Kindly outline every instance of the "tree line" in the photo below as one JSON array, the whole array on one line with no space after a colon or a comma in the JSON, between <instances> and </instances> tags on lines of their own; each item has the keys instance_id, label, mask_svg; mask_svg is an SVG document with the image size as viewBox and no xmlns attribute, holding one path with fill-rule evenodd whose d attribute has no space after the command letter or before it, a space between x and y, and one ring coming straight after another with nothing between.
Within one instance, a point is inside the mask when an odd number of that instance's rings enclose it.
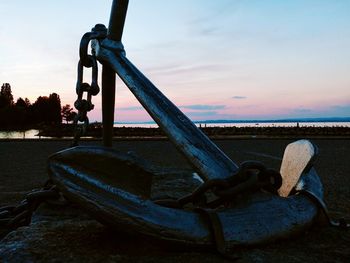
<instances>
[{"instance_id":1,"label":"tree line","mask_svg":"<svg viewBox=\"0 0 350 263\"><path fill-rule=\"evenodd\" d=\"M61 106L60 96L56 93L52 93L47 96L39 96L33 104L28 98L18 98L15 102L12 92L11 87L9 83L5 83L1 85L0 96L0 128L19 128L30 127L40 125L56 125L61 124L63 120L67 122L73 121L76 114L69 104Z\"/></svg>"}]
</instances>

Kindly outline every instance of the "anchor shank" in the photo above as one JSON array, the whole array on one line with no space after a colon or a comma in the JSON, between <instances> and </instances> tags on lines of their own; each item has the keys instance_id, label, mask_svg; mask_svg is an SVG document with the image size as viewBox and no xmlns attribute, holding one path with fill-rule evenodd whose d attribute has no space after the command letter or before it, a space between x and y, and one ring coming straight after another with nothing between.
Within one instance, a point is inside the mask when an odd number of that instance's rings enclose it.
<instances>
[{"instance_id":1,"label":"anchor shank","mask_svg":"<svg viewBox=\"0 0 350 263\"><path fill-rule=\"evenodd\" d=\"M113 46L113 42L107 39L97 46L97 58L104 63L108 63L119 76L147 111L178 149L196 169L200 176L205 180L226 178L232 175L237 169L237 165L230 159L189 119L167 98L125 57L124 52L119 50L114 51L104 48L104 44L107 46Z\"/></svg>"}]
</instances>

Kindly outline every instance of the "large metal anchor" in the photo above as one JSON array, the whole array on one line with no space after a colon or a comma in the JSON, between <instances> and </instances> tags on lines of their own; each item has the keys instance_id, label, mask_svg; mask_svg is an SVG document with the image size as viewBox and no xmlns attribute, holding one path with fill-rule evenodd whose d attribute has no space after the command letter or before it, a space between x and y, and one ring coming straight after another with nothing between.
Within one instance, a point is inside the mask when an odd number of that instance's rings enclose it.
<instances>
[{"instance_id":1,"label":"large metal anchor","mask_svg":"<svg viewBox=\"0 0 350 263\"><path fill-rule=\"evenodd\" d=\"M127 10L128 0L113 0L108 33L105 38L93 39L93 47L97 60L103 64L102 89L104 136L104 146L111 146L112 138L115 86L115 72L119 76L176 147L187 159L204 182L193 194L177 200L150 200L152 177L162 172L162 168L156 167L132 155L118 152L110 147L74 147L51 156L48 162L48 171L52 180L67 198L78 204L99 221L120 231L143 234L160 239L195 245L215 245L223 253L236 245L252 245L287 237L308 228L323 210L323 187L313 166L317 150L309 141L301 140L287 146L281 167L280 173L267 169L260 163L246 163L239 166L228 157L203 133L127 59L121 40ZM210 191L214 200L200 202L199 198L206 195ZM181 209L191 202L191 208Z\"/></svg>"}]
</instances>

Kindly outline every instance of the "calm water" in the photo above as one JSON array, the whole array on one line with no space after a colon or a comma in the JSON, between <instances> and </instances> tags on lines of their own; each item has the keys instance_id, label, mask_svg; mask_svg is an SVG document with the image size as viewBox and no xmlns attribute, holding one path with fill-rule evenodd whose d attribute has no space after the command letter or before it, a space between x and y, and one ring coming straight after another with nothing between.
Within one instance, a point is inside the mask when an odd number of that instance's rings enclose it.
<instances>
[{"instance_id":1,"label":"calm water","mask_svg":"<svg viewBox=\"0 0 350 263\"><path fill-rule=\"evenodd\" d=\"M297 126L297 122L286 122L268 123L264 122L262 123L256 122L258 123L220 123L196 124L197 127L234 127L232 126L239 127L290 127ZM307 127L305 126L314 127L350 127L350 122L299 122L299 126L302 127ZM154 128L158 127L158 125L154 123L155 124L135 124L129 123L131 124L114 124L114 127L137 127L150 128Z\"/></svg>"},{"instance_id":2,"label":"calm water","mask_svg":"<svg viewBox=\"0 0 350 263\"><path fill-rule=\"evenodd\" d=\"M295 122L288 122L284 123L218 123L200 124L196 124L197 126L206 127L234 127L232 126L241 127L292 127L298 124ZM40 131L32 128L31 130L21 131L12 131L10 132L0 131L0 140L3 139L41 139L37 135ZM309 126L310 127L350 127L350 122L300 122L299 125L301 127ZM159 126L156 124L114 124L114 127L136 127L151 128L155 128Z\"/></svg>"},{"instance_id":3,"label":"calm water","mask_svg":"<svg viewBox=\"0 0 350 263\"><path fill-rule=\"evenodd\" d=\"M0 139L29 139L38 138L39 140L39 136L35 136L39 133L39 130L33 129L29 129L31 130L21 131L0 131Z\"/></svg>"}]
</instances>

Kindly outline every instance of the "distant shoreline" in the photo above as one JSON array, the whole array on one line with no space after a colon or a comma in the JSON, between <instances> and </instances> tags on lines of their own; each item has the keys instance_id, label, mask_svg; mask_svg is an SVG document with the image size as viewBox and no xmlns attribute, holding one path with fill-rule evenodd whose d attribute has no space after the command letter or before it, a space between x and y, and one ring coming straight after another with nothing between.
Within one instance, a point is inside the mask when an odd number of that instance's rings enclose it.
<instances>
[{"instance_id":1,"label":"distant shoreline","mask_svg":"<svg viewBox=\"0 0 350 263\"><path fill-rule=\"evenodd\" d=\"M299 123L308 123L306 122L315 123L321 123L340 122L338 123L345 122L350 122L350 117L330 117L328 118L302 118L280 119L275 119L277 120L269 119L265 119L261 120L257 119L253 120L198 120L192 121L196 124L219 124L238 123L236 124L245 123ZM153 121L147 121L145 122L114 122L115 125L133 125L131 124L140 125L145 125L149 124L150 125L157 124Z\"/></svg>"},{"instance_id":2,"label":"distant shoreline","mask_svg":"<svg viewBox=\"0 0 350 263\"><path fill-rule=\"evenodd\" d=\"M244 126L221 126L199 125L199 129L203 131L208 137L215 139L260 138L301 138L305 137L312 138L350 138L350 126L304 126L297 124L289 126L264 126L260 125ZM7 129L0 131L0 139L4 140L9 139L69 139L73 137L74 131L74 124L60 124L62 125L34 127L23 129L18 128L14 129ZM167 137L161 129L155 126L151 127L129 127L124 126L120 127L114 127L113 134L113 138L128 139L141 139L145 140L150 139L166 139ZM97 139L102 138L102 133L103 129L101 124L97 123L92 123L88 128L84 138L93 139ZM1 136L1 133L17 133L20 135L16 137L11 137ZM31 133L29 137L26 131Z\"/></svg>"},{"instance_id":3,"label":"distant shoreline","mask_svg":"<svg viewBox=\"0 0 350 263\"><path fill-rule=\"evenodd\" d=\"M335 118L314 118L292 119L263 120L213 120L193 121L194 124L200 127L205 126L224 128L228 126L225 125L234 124L240 125L249 124L253 124L257 125L264 124L270 124L277 127L281 124L286 124L305 125L306 123L315 124L319 124L323 123L325 124L334 123L341 124L339 126L343 126L341 123L348 124L344 126L349 126L350 122L350 117L343 117L339 118L333 117ZM26 125L16 125L0 126L0 131L8 132L17 131L23 131L32 129L43 130L51 129L52 127L60 129L67 129L65 128L73 125L71 124L62 123L57 125L44 124ZM143 128L145 127L150 128L154 128L158 127L155 121L148 121L146 122L114 122L114 126L124 127ZM101 122L90 122L90 126L97 127L103 126Z\"/></svg>"},{"instance_id":4,"label":"distant shoreline","mask_svg":"<svg viewBox=\"0 0 350 263\"><path fill-rule=\"evenodd\" d=\"M208 136L213 138L226 137L248 137L252 138L257 137L271 137L275 136L282 137L292 137L290 136L299 137L311 136L322 137L322 136L329 137L339 136L342 137L350 137L350 127L301 127L297 126L287 127L238 127L232 126L234 127L201 127L200 129ZM159 127L155 128L129 127L114 127L113 131L114 137L128 138L129 137L138 137L145 138L150 137L155 138L167 137ZM38 135L45 137L71 137L74 132L73 126L66 126L62 129L52 128L42 129ZM87 131L86 136L93 138L102 138L102 126L95 126L91 125Z\"/></svg>"}]
</instances>

